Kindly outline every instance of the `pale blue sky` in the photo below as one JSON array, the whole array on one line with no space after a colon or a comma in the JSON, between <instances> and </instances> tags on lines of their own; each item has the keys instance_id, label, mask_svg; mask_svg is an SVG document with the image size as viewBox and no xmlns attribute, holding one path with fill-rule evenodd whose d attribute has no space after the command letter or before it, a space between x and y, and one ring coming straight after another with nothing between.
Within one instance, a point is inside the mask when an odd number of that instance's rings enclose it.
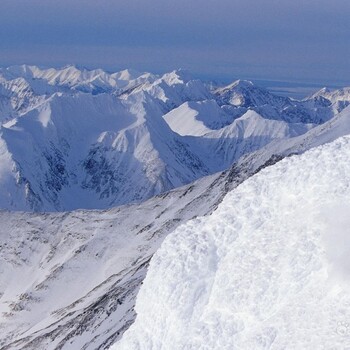
<instances>
[{"instance_id":1,"label":"pale blue sky","mask_svg":"<svg viewBox=\"0 0 350 350\"><path fill-rule=\"evenodd\" d=\"M110 70L117 70L129 67L159 73L181 67L188 69L200 77L227 80L233 78L270 79L331 84L350 85L350 0L344 0L238 0L172 0L126 0L122 1L102 0L97 1L87 0L0 0L0 65L27 63L50 66L60 66L72 63L89 67L100 67Z\"/></svg>"}]
</instances>

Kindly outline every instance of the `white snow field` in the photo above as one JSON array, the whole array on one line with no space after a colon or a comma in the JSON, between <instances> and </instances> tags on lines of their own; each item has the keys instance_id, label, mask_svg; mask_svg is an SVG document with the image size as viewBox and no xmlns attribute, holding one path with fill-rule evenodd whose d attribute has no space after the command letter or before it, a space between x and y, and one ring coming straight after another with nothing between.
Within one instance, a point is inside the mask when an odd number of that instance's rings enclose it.
<instances>
[{"instance_id":1,"label":"white snow field","mask_svg":"<svg viewBox=\"0 0 350 350\"><path fill-rule=\"evenodd\" d=\"M112 349L212 349L350 349L350 136L345 136L329 144L320 146L301 155L289 157L251 177L226 195L222 203L210 216L194 219L180 226L168 236L153 257L145 280L137 298L136 307L137 317L135 322Z\"/></svg>"}]
</instances>

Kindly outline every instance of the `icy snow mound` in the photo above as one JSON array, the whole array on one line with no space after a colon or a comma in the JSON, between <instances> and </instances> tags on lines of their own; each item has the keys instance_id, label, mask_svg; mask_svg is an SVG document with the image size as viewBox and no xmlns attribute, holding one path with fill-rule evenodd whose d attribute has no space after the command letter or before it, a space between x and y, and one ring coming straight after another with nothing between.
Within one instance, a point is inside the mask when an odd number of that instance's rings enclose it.
<instances>
[{"instance_id":1,"label":"icy snow mound","mask_svg":"<svg viewBox=\"0 0 350 350\"><path fill-rule=\"evenodd\" d=\"M119 343L115 344L113 349L316 349L344 349L350 347L350 231L350 137L346 136L328 144L309 151L302 155L285 159L273 166L266 168L229 193L216 211L209 217L195 219L180 227L167 238L152 259L147 277L140 291L136 305L137 319Z\"/></svg>"}]
</instances>

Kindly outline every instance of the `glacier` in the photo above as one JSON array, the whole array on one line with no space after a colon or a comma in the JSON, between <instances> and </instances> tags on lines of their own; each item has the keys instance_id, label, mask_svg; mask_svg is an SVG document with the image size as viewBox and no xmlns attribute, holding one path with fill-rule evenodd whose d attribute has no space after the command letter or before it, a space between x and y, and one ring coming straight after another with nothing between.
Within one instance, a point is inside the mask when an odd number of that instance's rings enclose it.
<instances>
[{"instance_id":1,"label":"glacier","mask_svg":"<svg viewBox=\"0 0 350 350\"><path fill-rule=\"evenodd\" d=\"M349 222L350 174L350 136L345 136L331 143L320 146L301 155L289 157L251 177L229 193L215 211L209 216L192 220L179 227L168 236L152 258L148 272L137 298L136 307L137 319L119 342L110 349L313 349L344 349L350 347L350 261L348 255L350 247Z\"/></svg>"}]
</instances>

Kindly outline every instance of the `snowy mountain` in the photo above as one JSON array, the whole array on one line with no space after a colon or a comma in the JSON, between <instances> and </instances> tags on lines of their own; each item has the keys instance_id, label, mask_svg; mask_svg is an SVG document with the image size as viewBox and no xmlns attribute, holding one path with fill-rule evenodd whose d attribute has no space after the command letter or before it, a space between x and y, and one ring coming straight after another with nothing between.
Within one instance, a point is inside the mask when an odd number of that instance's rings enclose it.
<instances>
[{"instance_id":1,"label":"snowy mountain","mask_svg":"<svg viewBox=\"0 0 350 350\"><path fill-rule=\"evenodd\" d=\"M266 146L251 154L245 156L241 158L237 165L242 164L252 164L253 168L258 166L258 163L263 164L272 157L284 158L292 154L301 154L307 150L333 141L340 137L350 134L350 107L346 107L343 111L327 122L314 128L302 135L286 140L275 140Z\"/></svg>"},{"instance_id":2,"label":"snowy mountain","mask_svg":"<svg viewBox=\"0 0 350 350\"><path fill-rule=\"evenodd\" d=\"M243 167L233 167L228 171L203 178L192 184L155 197L143 203L123 206L105 211L78 211L63 213L50 213L0 212L1 261L0 278L0 293L1 324L0 349L72 349L106 349L119 338L135 319L134 305L138 291L146 274L149 260L166 236L182 223L195 217L209 214L216 209L226 193L250 176L252 172Z\"/></svg>"},{"instance_id":3,"label":"snowy mountain","mask_svg":"<svg viewBox=\"0 0 350 350\"><path fill-rule=\"evenodd\" d=\"M339 112L350 104L350 87L340 89L331 91L330 89L324 88L320 90L310 97L311 99L318 98L323 98L331 102L335 109Z\"/></svg>"},{"instance_id":4,"label":"snowy mountain","mask_svg":"<svg viewBox=\"0 0 350 350\"><path fill-rule=\"evenodd\" d=\"M21 78L27 81L32 87L37 94L47 94L59 91L78 91L94 93L94 94L131 87L131 85L139 84L145 81L152 81L156 77L148 73L142 73L132 70L125 70L114 73L110 73L106 72L101 69L89 70L85 68L81 69L74 66L67 66L60 69L50 68L44 69L34 66L23 65L21 66L13 66L1 69L0 74L2 78L9 81Z\"/></svg>"},{"instance_id":5,"label":"snowy mountain","mask_svg":"<svg viewBox=\"0 0 350 350\"><path fill-rule=\"evenodd\" d=\"M309 123L320 124L330 119L334 114L332 106L333 101L319 95L315 95L303 101L297 101L290 98L276 95L265 89L255 86L250 81L238 80L225 87L216 89L214 93L220 104L227 105L231 105L245 109L249 108L253 109L267 119L272 119L283 120L290 123Z\"/></svg>"},{"instance_id":6,"label":"snowy mountain","mask_svg":"<svg viewBox=\"0 0 350 350\"><path fill-rule=\"evenodd\" d=\"M318 348L327 335L339 349L345 346L346 337L340 338L348 314L341 314L340 306L348 303L346 287L339 279L329 281L329 296L321 287L328 273L335 277L343 267L334 252L344 248L328 244L327 222L321 220L314 226L316 216L333 219L322 212L348 212L342 206L348 199L349 137L344 138L302 155L307 150L333 141L350 133L350 108L326 97L317 96L301 101L276 96L247 82L240 81L214 91L182 69L160 76L126 71L111 73L67 67L60 70L21 66L1 70L1 102L6 100L0 133L0 207L13 211L0 210L0 303L0 349L106 349L115 343L114 348L161 348L166 349L179 348L185 340L195 348L231 348L231 340L245 348L283 348L288 334L296 348ZM302 343L300 332L308 328L302 316L304 310L310 317L310 343ZM103 209L51 213L39 211L71 210L76 208ZM152 316L152 335L144 326ZM307 300L308 310L303 309L300 301ZM292 324L289 334L285 321L290 319ZM149 275L148 265L155 252ZM319 234L325 233L325 244ZM23 83L19 89L16 79ZM324 310L320 317L317 308Z\"/></svg>"},{"instance_id":7,"label":"snowy mountain","mask_svg":"<svg viewBox=\"0 0 350 350\"><path fill-rule=\"evenodd\" d=\"M341 89L331 91L331 90L327 88L323 88L315 93L310 98L318 97L322 97L334 103L341 101L349 102L350 96L350 87L346 87Z\"/></svg>"},{"instance_id":8,"label":"snowy mountain","mask_svg":"<svg viewBox=\"0 0 350 350\"><path fill-rule=\"evenodd\" d=\"M195 217L209 214L215 210L227 192L264 167L272 164L281 158L272 157L262 165L260 155L255 160L232 167L228 170L199 180L189 185L153 198L141 204L128 205L105 211L79 211L64 213L21 213L0 211L1 260L0 283L0 298L2 334L0 338L0 347L6 349L73 349L82 348L89 349L106 348L121 337L123 333L135 319L134 305L139 288L146 275L149 260L166 236L182 223Z\"/></svg>"},{"instance_id":9,"label":"snowy mountain","mask_svg":"<svg viewBox=\"0 0 350 350\"><path fill-rule=\"evenodd\" d=\"M314 127L331 119L344 109L333 99L317 95L301 102L277 96L246 81L238 81L228 86L212 91L204 84L182 69L159 76L127 70L115 73L107 73L100 69L90 70L69 66L59 69L41 69L37 67L24 65L0 69L0 161L2 165L0 176L0 208L12 210L57 211L79 209L104 209L123 204L142 201L158 194L192 182L200 178L226 169L241 158L277 140L285 140L305 133Z\"/></svg>"},{"instance_id":10,"label":"snowy mountain","mask_svg":"<svg viewBox=\"0 0 350 350\"><path fill-rule=\"evenodd\" d=\"M216 210L208 217L194 219L179 227L167 237L153 257L145 280L138 295L135 309L137 314L136 321L111 349L322 349L347 349L350 345L350 334L348 323L350 316L350 280L348 252L350 246L349 225L350 173L350 137L346 136L326 145L314 149L300 156L293 156L261 171L230 192Z\"/></svg>"}]
</instances>

